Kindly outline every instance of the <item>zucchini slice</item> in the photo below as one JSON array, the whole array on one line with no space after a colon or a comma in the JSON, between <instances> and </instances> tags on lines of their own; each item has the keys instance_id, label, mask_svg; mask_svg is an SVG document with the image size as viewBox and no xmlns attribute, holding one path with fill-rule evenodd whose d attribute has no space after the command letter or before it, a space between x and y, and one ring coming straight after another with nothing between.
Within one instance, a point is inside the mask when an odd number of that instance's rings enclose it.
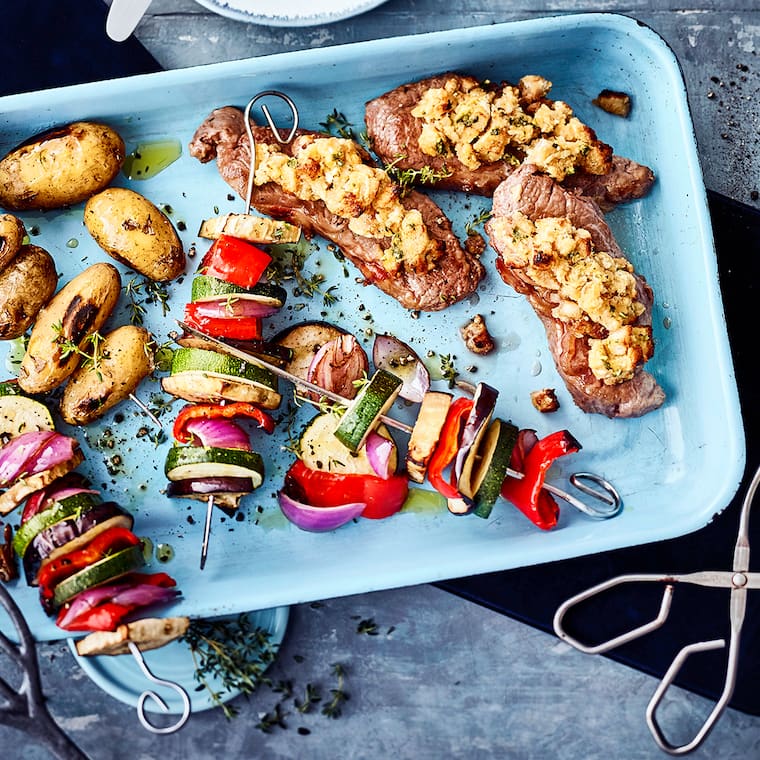
<instances>
[{"instance_id":1,"label":"zucchini slice","mask_svg":"<svg viewBox=\"0 0 760 760\"><path fill-rule=\"evenodd\" d=\"M193 278L191 290L191 302L214 300L226 296L237 296L243 298L248 297L266 302L279 307L283 306L287 298L287 290L273 283L258 283L251 288L245 288L218 278L207 275L198 275Z\"/></svg>"},{"instance_id":2,"label":"zucchini slice","mask_svg":"<svg viewBox=\"0 0 760 760\"><path fill-rule=\"evenodd\" d=\"M164 468L166 477L171 481L220 477L250 478L254 489L259 487L264 479L264 465L261 456L256 452L237 449L228 449L215 447L176 446L168 450Z\"/></svg>"},{"instance_id":3,"label":"zucchini slice","mask_svg":"<svg viewBox=\"0 0 760 760\"><path fill-rule=\"evenodd\" d=\"M363 388L352 402L340 420L334 434L349 450L356 452L363 446L369 433L376 427L379 419L391 406L399 394L402 384L402 379L385 370L379 369L375 373L368 384Z\"/></svg>"},{"instance_id":4,"label":"zucchini slice","mask_svg":"<svg viewBox=\"0 0 760 760\"><path fill-rule=\"evenodd\" d=\"M267 409L276 409L281 402L277 377L267 368L214 351L197 348L180 347L174 351L170 376L161 379L163 391L191 402L245 401L258 404Z\"/></svg>"},{"instance_id":5,"label":"zucchini slice","mask_svg":"<svg viewBox=\"0 0 760 760\"><path fill-rule=\"evenodd\" d=\"M74 515L78 515L101 503L102 499L99 495L83 493L78 493L55 502L49 507L39 512L20 525L13 538L13 547L19 557L23 557L29 546L37 535L59 522Z\"/></svg>"},{"instance_id":6,"label":"zucchini slice","mask_svg":"<svg viewBox=\"0 0 760 760\"><path fill-rule=\"evenodd\" d=\"M376 472L370 463L365 447L361 447L357 452L353 452L337 439L335 431L342 418L330 411L317 415L306 425L299 440L299 454L302 461L309 469L326 471L338 474L358 474L375 476ZM381 423L376 427L376 432L394 443L391 453L389 466L396 471L398 454L396 446L386 426Z\"/></svg>"},{"instance_id":7,"label":"zucchini slice","mask_svg":"<svg viewBox=\"0 0 760 760\"><path fill-rule=\"evenodd\" d=\"M505 478L513 450L517 440L518 428L511 423L495 418L489 426L479 447L479 461L472 475L472 485L474 492L475 508L474 513L480 517L485 518L489 517L492 508L499 496L502 484Z\"/></svg>"},{"instance_id":8,"label":"zucchini slice","mask_svg":"<svg viewBox=\"0 0 760 760\"><path fill-rule=\"evenodd\" d=\"M286 222L245 214L228 213L224 215L210 218L203 221L197 235L207 239L214 239L223 234L242 239L252 243L261 244L296 243L300 239L301 229L297 226Z\"/></svg>"},{"instance_id":9,"label":"zucchini slice","mask_svg":"<svg viewBox=\"0 0 760 760\"><path fill-rule=\"evenodd\" d=\"M424 396L409 440L406 457L406 467L409 478L415 482L420 483L424 482L428 463L438 443L441 431L447 416L453 397L450 393L435 391L428 391Z\"/></svg>"},{"instance_id":10,"label":"zucchini slice","mask_svg":"<svg viewBox=\"0 0 760 760\"><path fill-rule=\"evenodd\" d=\"M23 433L33 431L54 430L54 423L48 408L42 403L26 396L17 394L0 394L0 436L3 440L15 437Z\"/></svg>"},{"instance_id":11,"label":"zucchini slice","mask_svg":"<svg viewBox=\"0 0 760 760\"><path fill-rule=\"evenodd\" d=\"M229 376L258 383L276 391L278 387L278 381L275 375L267 368L219 352L202 349L180 347L174 351L172 359L171 374L189 371L199 371Z\"/></svg>"},{"instance_id":12,"label":"zucchini slice","mask_svg":"<svg viewBox=\"0 0 760 760\"><path fill-rule=\"evenodd\" d=\"M59 607L76 595L88 589L107 583L131 572L143 566L145 562L142 542L106 557L61 581L54 589L53 605Z\"/></svg>"}]
</instances>

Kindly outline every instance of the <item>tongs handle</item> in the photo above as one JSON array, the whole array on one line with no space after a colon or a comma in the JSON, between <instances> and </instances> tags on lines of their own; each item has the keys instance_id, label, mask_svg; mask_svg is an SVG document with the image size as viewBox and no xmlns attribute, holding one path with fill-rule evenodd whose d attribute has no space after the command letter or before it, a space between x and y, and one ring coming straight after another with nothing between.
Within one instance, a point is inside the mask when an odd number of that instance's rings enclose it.
<instances>
[{"instance_id":1,"label":"tongs handle","mask_svg":"<svg viewBox=\"0 0 760 760\"><path fill-rule=\"evenodd\" d=\"M604 653L649 633L661 627L669 615L675 582L695 582L701 585L717 585L726 587L727 583L704 583L708 573L695 573L691 575L666 577L652 574L630 574L618 576L588 589L567 600L555 612L553 625L556 635L577 649L588 654ZM563 627L563 620L568 611L579 603L610 589L626 583L656 581L666 583L658 615L649 622L604 642L594 645L588 645L571 636ZM668 689L675 680L688 657L696 653L725 648L725 639L696 642L683 647L675 657L647 705L646 720L653 737L660 749L672 755L683 755L697 748L704 740L727 706L734 692L738 662L740 633L746 605L746 589L734 587L731 592L730 609L731 632L725 682L721 695L710 714L692 740L682 745L672 744L666 737L657 721L656 712Z\"/></svg>"},{"instance_id":2,"label":"tongs handle","mask_svg":"<svg viewBox=\"0 0 760 760\"><path fill-rule=\"evenodd\" d=\"M577 649L587 654L597 654L606 652L640 637L662 626L668 616L672 601L674 587L672 583L668 583L665 587L659 611L656 617L651 621L602 643L594 645L588 645L571 636L563 627L563 619L569 610L584 601L617 586L633 582L662 581L662 575L644 574L627 574L618 576L585 590L568 599L556 610L553 620L553 625L556 635Z\"/></svg>"}]
</instances>

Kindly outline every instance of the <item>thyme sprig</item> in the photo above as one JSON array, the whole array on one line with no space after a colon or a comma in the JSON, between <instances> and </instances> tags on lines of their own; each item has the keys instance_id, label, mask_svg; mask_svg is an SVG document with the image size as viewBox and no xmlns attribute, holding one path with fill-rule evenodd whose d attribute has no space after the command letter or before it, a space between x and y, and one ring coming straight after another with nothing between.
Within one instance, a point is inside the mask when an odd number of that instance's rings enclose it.
<instances>
[{"instance_id":1,"label":"thyme sprig","mask_svg":"<svg viewBox=\"0 0 760 760\"><path fill-rule=\"evenodd\" d=\"M451 176L452 172L448 169L437 171L427 165L419 169L410 168L402 169L397 165L404 160L407 156L399 155L390 163L385 165L384 170L393 181L399 185L402 196L406 195L415 185L433 185L441 180Z\"/></svg>"},{"instance_id":2,"label":"thyme sprig","mask_svg":"<svg viewBox=\"0 0 760 760\"><path fill-rule=\"evenodd\" d=\"M465 224L465 231L468 236L475 234L477 232L476 228L481 226L489 220L492 214L490 210L484 209L472 219Z\"/></svg>"},{"instance_id":3,"label":"thyme sprig","mask_svg":"<svg viewBox=\"0 0 760 760\"><path fill-rule=\"evenodd\" d=\"M162 317L167 315L170 307L168 302L169 294L165 284L151 280L145 276L141 281L136 277L132 277L123 288L129 303L130 315L130 322L138 326L142 325L147 311L145 304L151 305L156 304L162 308Z\"/></svg>"},{"instance_id":4,"label":"thyme sprig","mask_svg":"<svg viewBox=\"0 0 760 760\"><path fill-rule=\"evenodd\" d=\"M238 713L237 709L224 702L224 695L237 691L247 696L251 694L262 684L271 685L271 681L264 675L267 668L275 659L278 647L272 643L269 631L253 626L247 613L243 613L234 620L193 620L183 638L189 645L195 666L195 680L209 692L212 702L222 709L226 718L230 719ZM278 712L273 719L279 725L283 716ZM222 687L217 689L211 684L215 679Z\"/></svg>"},{"instance_id":5,"label":"thyme sprig","mask_svg":"<svg viewBox=\"0 0 760 760\"><path fill-rule=\"evenodd\" d=\"M349 694L344 690L345 678L345 668L339 663L334 663L331 665L333 674L337 677L338 681L336 688L330 690L333 699L322 707L321 713L329 718L336 719L341 715L343 706L349 698Z\"/></svg>"},{"instance_id":6,"label":"thyme sprig","mask_svg":"<svg viewBox=\"0 0 760 760\"><path fill-rule=\"evenodd\" d=\"M97 330L86 336L79 345L64 335L64 330L61 320L53 325L53 329L57 336L54 341L60 347L61 359L65 360L74 354L81 357L82 365L100 374L100 363L105 356L102 350L102 343L104 338Z\"/></svg>"},{"instance_id":7,"label":"thyme sprig","mask_svg":"<svg viewBox=\"0 0 760 760\"><path fill-rule=\"evenodd\" d=\"M325 275L321 273L315 273L309 276L304 273L304 268L306 260L311 253L318 249L317 243L309 242L304 236L295 244L278 244L270 247L269 252L272 256L273 260L266 272L267 281L280 285L288 281L294 281L294 295L312 299L316 296L321 296L325 307L332 306L339 300L335 292L337 286L333 285L324 290L322 286L326 279Z\"/></svg>"},{"instance_id":8,"label":"thyme sprig","mask_svg":"<svg viewBox=\"0 0 760 760\"><path fill-rule=\"evenodd\" d=\"M459 374L454 363L456 357L451 354L446 354L444 355L440 355L440 363L442 379L447 380L449 387L454 388Z\"/></svg>"},{"instance_id":9,"label":"thyme sprig","mask_svg":"<svg viewBox=\"0 0 760 760\"><path fill-rule=\"evenodd\" d=\"M320 125L327 134L336 134L341 137L347 139L354 139L354 133L352 129L353 123L349 122L343 113L333 109L324 122L320 122Z\"/></svg>"}]
</instances>

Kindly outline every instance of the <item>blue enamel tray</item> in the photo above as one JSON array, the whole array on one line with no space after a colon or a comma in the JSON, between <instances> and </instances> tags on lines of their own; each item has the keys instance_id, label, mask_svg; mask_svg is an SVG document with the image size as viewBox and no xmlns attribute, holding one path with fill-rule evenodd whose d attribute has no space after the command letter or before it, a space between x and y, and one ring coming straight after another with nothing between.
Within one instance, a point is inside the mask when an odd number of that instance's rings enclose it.
<instances>
[{"instance_id":1,"label":"blue enamel tray","mask_svg":"<svg viewBox=\"0 0 760 760\"><path fill-rule=\"evenodd\" d=\"M654 289L655 358L647 365L667 392L666 405L638 420L612 420L578 411L556 373L541 325L526 302L499 280L490 248L483 255L489 274L472 299L441 312L413 316L379 291L356 283L355 272L336 260L323 240L306 262L306 274L323 272L337 299L333 305L292 295L281 314L265 323L267 335L306 319L327 319L355 332L370 352L373 333L392 332L409 343L437 369L440 355L452 354L462 379L488 382L501 390L497 414L542 434L568 427L585 448L553 466L551 479L562 486L571 471L591 470L611 479L623 495L625 509L617 519L598 523L564 506L558 529L541 533L505 501L498 504L489 520L454 516L445 511L410 509L383 521L361 520L329 534L303 533L282 518L274 497L291 459L284 423L273 437L256 436L268 473L263 487L245 499L237 520L215 513L208 564L198 571L204 504L167 499L162 469L168 442L157 446L138 430L152 425L129 403L86 430L60 429L78 437L88 458L80 470L135 514L135 531L174 548L174 560L159 567L173 574L185 594L170 613L215 616L523 566L662 540L698 530L726 506L738 487L745 463L743 428L720 295L709 216L683 80L672 52L654 32L630 18L609 14L584 14L383 40L271 56L6 97L0 100L0 148L4 153L26 137L54 124L79 119L104 119L122 132L130 152L140 143L176 138L186 147L196 127L213 108L231 103L242 107L259 91L279 88L298 103L302 127L317 128L335 108L361 133L365 101L399 84L454 68L482 78L515 80L527 73L543 74L553 82L552 97L565 100L616 152L651 166L659 179L648 197L616 209L608 218L620 244ZM181 158L151 179L131 182L121 175L115 184L133 187L158 204L167 205L188 249L195 242L200 253L208 244L194 236L202 220L218 212L243 210L212 164L200 165L185 149ZM52 252L64 281L105 256L83 228L81 205L65 211L22 215L27 227L39 229L34 241ZM172 286L167 316L158 305L147 305L146 322L160 343L166 341L189 296L190 276ZM475 313L484 314L500 349L486 359L467 354L457 329ZM436 192L435 196L463 237L466 224L489 207L488 199ZM62 634L43 614L34 591L18 581L11 587L38 639L58 638ZM590 102L605 87L631 93L635 105L628 120L605 114ZM558 413L543 416L530 405L530 390L556 387L562 406ZM155 379L142 384L138 395L150 404L161 389ZM107 328L130 320L125 296ZM168 432L180 401L162 417ZM301 409L295 428L312 413ZM397 407L391 413L402 418L409 410ZM122 268L124 284L134 276Z\"/></svg>"}]
</instances>

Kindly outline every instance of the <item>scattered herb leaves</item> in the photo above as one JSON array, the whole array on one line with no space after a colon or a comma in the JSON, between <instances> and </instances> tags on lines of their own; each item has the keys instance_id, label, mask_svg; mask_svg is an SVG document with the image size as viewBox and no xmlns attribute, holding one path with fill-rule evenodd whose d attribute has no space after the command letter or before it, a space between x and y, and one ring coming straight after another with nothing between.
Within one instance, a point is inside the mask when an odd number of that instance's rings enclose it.
<instances>
[{"instance_id":1,"label":"scattered herb leaves","mask_svg":"<svg viewBox=\"0 0 760 760\"><path fill-rule=\"evenodd\" d=\"M252 625L248 615L243 613L234 620L193 620L183 639L189 645L196 669L195 678L209 693L213 703L222 709L226 718L230 719L237 714L238 710L223 701L225 694L237 691L247 696L251 694L262 684L272 684L264 674L267 668L275 659L278 646L272 645L270 632ZM282 723L282 716L277 709L274 715L269 717L269 722L278 725ZM216 678L222 687L217 690L210 684Z\"/></svg>"},{"instance_id":2,"label":"scattered herb leaves","mask_svg":"<svg viewBox=\"0 0 760 760\"><path fill-rule=\"evenodd\" d=\"M354 139L354 131L350 128L354 125L347 120L343 113L337 111L337 109L333 109L333 111L327 116L325 121L319 123L326 133L335 135L347 139Z\"/></svg>"}]
</instances>

